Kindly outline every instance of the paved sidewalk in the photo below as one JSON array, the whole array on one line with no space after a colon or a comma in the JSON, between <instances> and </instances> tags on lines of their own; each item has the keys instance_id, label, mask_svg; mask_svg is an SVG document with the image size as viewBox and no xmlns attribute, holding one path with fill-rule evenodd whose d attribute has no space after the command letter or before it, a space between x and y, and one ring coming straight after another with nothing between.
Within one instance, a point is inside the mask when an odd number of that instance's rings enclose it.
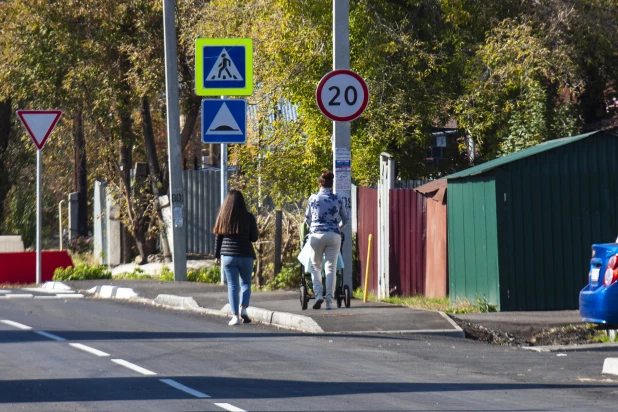
<instances>
[{"instance_id":1,"label":"paved sidewalk","mask_svg":"<svg viewBox=\"0 0 618 412\"><path fill-rule=\"evenodd\" d=\"M299 291L273 291L271 292L252 292L249 314L255 320L281 327L315 333L421 333L463 337L464 333L448 316L440 312L414 309L377 302L364 302L353 298L350 309L344 307L326 311L323 306L321 310L312 310L312 300L307 311L300 308ZM227 286L189 282L164 282L152 280L99 280L95 281L68 281L64 283L74 289L83 292L95 290L101 297L113 297L136 298L130 291L134 292L138 297L147 299L159 304L204 312L215 315L227 316L229 312Z\"/></svg>"},{"instance_id":2,"label":"paved sidewalk","mask_svg":"<svg viewBox=\"0 0 618 412\"><path fill-rule=\"evenodd\" d=\"M497 330L501 330L508 333L521 335L534 334L552 328L570 325L581 325L584 323L580 315L579 310L563 310L559 311L537 311L515 312L500 312L484 313L462 314L455 315L456 318L472 323L482 325L487 328Z\"/></svg>"}]
</instances>

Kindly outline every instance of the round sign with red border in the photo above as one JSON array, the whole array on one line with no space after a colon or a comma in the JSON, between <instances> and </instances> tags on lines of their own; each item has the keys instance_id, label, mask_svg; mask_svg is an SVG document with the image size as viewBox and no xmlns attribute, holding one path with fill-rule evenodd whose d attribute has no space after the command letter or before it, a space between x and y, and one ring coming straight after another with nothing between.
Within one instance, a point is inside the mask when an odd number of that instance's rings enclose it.
<instances>
[{"instance_id":1,"label":"round sign with red border","mask_svg":"<svg viewBox=\"0 0 618 412\"><path fill-rule=\"evenodd\" d=\"M339 69L328 73L320 80L316 92L316 100L319 107L323 114L331 120L344 122L353 120L359 117L363 112L368 104L369 94L367 84L361 76L351 70L343 69Z\"/></svg>"}]
</instances>

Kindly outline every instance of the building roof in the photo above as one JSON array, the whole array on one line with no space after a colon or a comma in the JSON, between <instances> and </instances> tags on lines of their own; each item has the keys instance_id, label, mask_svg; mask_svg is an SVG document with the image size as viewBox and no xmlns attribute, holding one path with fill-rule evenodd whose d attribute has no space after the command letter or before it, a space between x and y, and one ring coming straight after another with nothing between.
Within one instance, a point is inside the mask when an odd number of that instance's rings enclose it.
<instances>
[{"instance_id":1,"label":"building roof","mask_svg":"<svg viewBox=\"0 0 618 412\"><path fill-rule=\"evenodd\" d=\"M447 176L444 178L450 180L477 175L481 174L507 164L544 152L569 144L582 140L596 134L601 133L600 131L595 131L589 133L547 141L542 143L522 150L484 163L461 171Z\"/></svg>"},{"instance_id":2,"label":"building roof","mask_svg":"<svg viewBox=\"0 0 618 412\"><path fill-rule=\"evenodd\" d=\"M443 202L446 193L447 185L447 181L444 177L440 179L434 180L427 183L414 189L416 191L426 196L431 199L439 202Z\"/></svg>"}]
</instances>

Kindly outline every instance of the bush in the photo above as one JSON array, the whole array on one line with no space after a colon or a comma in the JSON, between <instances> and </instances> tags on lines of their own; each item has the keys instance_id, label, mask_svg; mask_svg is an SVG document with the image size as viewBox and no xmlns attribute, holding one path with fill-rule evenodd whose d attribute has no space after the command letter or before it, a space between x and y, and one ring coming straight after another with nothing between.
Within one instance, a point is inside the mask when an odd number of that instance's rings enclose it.
<instances>
[{"instance_id":1,"label":"bush","mask_svg":"<svg viewBox=\"0 0 618 412\"><path fill-rule=\"evenodd\" d=\"M112 277L111 272L104 266L91 266L83 264L75 267L57 268L54 273L53 280L58 281L81 280L106 279L111 279Z\"/></svg>"},{"instance_id":2,"label":"bush","mask_svg":"<svg viewBox=\"0 0 618 412\"><path fill-rule=\"evenodd\" d=\"M283 264L282 268L279 274L273 279L268 281L264 288L266 290L289 289L293 289L298 288L301 282L301 277L298 264L294 263L287 263Z\"/></svg>"},{"instance_id":3,"label":"bush","mask_svg":"<svg viewBox=\"0 0 618 412\"><path fill-rule=\"evenodd\" d=\"M132 280L137 279L149 279L153 278L149 275L143 273L145 272L140 268L135 268L133 272L124 272L113 276L114 279Z\"/></svg>"},{"instance_id":4,"label":"bush","mask_svg":"<svg viewBox=\"0 0 618 412\"><path fill-rule=\"evenodd\" d=\"M209 283L217 284L220 283L220 266L213 266L208 268L203 268L198 271L192 271L188 272L187 279L192 282Z\"/></svg>"},{"instance_id":5,"label":"bush","mask_svg":"<svg viewBox=\"0 0 618 412\"><path fill-rule=\"evenodd\" d=\"M173 271L171 271L168 266L163 265L158 275L157 279L163 281L172 281L174 280L174 276Z\"/></svg>"}]
</instances>

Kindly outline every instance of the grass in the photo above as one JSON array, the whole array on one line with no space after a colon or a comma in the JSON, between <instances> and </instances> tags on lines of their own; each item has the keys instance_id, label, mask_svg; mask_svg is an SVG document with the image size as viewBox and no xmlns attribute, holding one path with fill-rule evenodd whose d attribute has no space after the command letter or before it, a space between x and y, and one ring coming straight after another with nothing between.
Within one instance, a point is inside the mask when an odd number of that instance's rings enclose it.
<instances>
[{"instance_id":1,"label":"grass","mask_svg":"<svg viewBox=\"0 0 618 412\"><path fill-rule=\"evenodd\" d=\"M419 309L434 310L455 314L489 312L496 312L496 306L489 303L483 298L477 298L476 305L466 300L460 301L451 306L450 298L430 298L422 296L404 297L396 296L378 300L372 293L368 293L368 300L373 301L378 301L403 306ZM359 299L363 299L363 290L359 288L353 292L353 296Z\"/></svg>"},{"instance_id":2,"label":"grass","mask_svg":"<svg viewBox=\"0 0 618 412\"><path fill-rule=\"evenodd\" d=\"M609 335L607 330L599 330L597 331L596 331L592 339L593 342L604 343L613 343L618 342L618 333L616 339L612 339Z\"/></svg>"}]
</instances>

